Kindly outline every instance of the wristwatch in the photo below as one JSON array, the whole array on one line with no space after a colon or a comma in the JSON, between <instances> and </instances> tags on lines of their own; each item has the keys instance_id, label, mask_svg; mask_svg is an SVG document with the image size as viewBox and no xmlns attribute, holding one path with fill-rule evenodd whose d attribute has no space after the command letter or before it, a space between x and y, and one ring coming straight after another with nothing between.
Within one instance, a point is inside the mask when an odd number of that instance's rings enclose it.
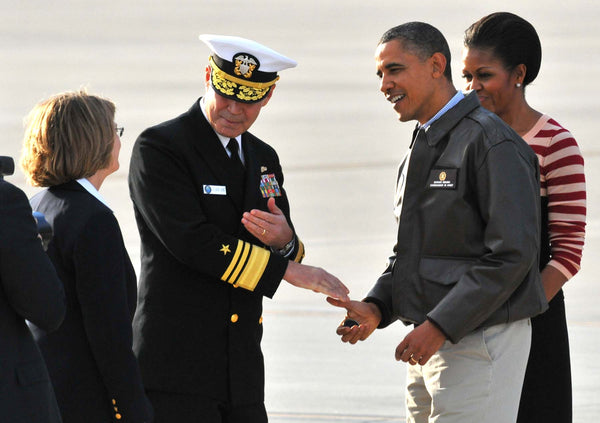
<instances>
[{"instance_id":1,"label":"wristwatch","mask_svg":"<svg viewBox=\"0 0 600 423\"><path fill-rule=\"evenodd\" d=\"M279 249L275 249L276 253L283 256L287 256L293 249L295 245L295 236L293 236L293 237L283 248Z\"/></svg>"}]
</instances>

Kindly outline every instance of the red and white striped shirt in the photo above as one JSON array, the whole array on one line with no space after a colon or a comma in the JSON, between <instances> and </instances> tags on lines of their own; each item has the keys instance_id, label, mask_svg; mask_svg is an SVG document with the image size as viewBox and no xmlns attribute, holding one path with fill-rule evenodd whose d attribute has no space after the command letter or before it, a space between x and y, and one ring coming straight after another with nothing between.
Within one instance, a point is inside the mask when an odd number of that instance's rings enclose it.
<instances>
[{"instance_id":1,"label":"red and white striped shirt","mask_svg":"<svg viewBox=\"0 0 600 423\"><path fill-rule=\"evenodd\" d=\"M541 197L547 196L548 202L548 227L551 251L551 260L548 264L556 268L569 279L579 271L585 236L586 216L586 191L584 169L584 161L577 143L569 131L547 115L543 115L534 126L523 138L532 148L537 155L540 165Z\"/></svg>"}]
</instances>

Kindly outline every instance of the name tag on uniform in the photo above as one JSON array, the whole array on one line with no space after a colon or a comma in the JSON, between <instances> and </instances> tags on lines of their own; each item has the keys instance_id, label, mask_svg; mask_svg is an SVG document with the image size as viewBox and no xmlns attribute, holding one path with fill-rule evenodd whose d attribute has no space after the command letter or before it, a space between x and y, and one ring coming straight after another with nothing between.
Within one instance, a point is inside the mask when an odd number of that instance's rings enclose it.
<instances>
[{"instance_id":1,"label":"name tag on uniform","mask_svg":"<svg viewBox=\"0 0 600 423\"><path fill-rule=\"evenodd\" d=\"M204 194L213 195L225 195L227 194L226 190L226 186L218 185L203 185L203 190Z\"/></svg>"},{"instance_id":2,"label":"name tag on uniform","mask_svg":"<svg viewBox=\"0 0 600 423\"><path fill-rule=\"evenodd\" d=\"M430 172L428 180L428 187L431 189L456 189L457 181L457 169L435 169Z\"/></svg>"}]
</instances>

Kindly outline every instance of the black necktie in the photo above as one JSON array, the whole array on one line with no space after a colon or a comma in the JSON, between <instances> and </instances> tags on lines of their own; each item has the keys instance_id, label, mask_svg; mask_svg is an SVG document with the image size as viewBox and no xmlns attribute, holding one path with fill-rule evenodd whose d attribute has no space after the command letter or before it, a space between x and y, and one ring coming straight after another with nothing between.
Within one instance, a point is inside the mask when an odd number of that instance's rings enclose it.
<instances>
[{"instance_id":1,"label":"black necktie","mask_svg":"<svg viewBox=\"0 0 600 423\"><path fill-rule=\"evenodd\" d=\"M242 173L244 170L244 166L240 158L239 151L238 153L239 147L239 145L236 139L232 138L231 138L227 144L227 148L231 154L230 158L237 168L242 170Z\"/></svg>"}]
</instances>

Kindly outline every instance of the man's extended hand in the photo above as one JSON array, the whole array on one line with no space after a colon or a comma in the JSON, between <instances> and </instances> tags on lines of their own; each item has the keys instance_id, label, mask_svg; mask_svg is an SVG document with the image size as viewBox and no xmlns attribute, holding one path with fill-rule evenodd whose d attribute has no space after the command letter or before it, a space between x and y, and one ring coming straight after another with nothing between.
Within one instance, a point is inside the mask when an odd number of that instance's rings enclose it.
<instances>
[{"instance_id":1,"label":"man's extended hand","mask_svg":"<svg viewBox=\"0 0 600 423\"><path fill-rule=\"evenodd\" d=\"M347 311L346 319L352 319L360 324L351 327L347 327L342 324L337 328L336 333L341 336L341 340L353 344L357 342L366 340L378 326L382 318L380 310L375 304L357 301L340 301L333 298L326 298L329 303L337 307L345 308Z\"/></svg>"},{"instance_id":2,"label":"man's extended hand","mask_svg":"<svg viewBox=\"0 0 600 423\"><path fill-rule=\"evenodd\" d=\"M308 289L345 301L349 301L348 293L348 289L338 278L324 270L324 269L289 261L288 266L284 275L283 279L295 286L302 288Z\"/></svg>"},{"instance_id":3,"label":"man's extended hand","mask_svg":"<svg viewBox=\"0 0 600 423\"><path fill-rule=\"evenodd\" d=\"M428 320L418 326L408 334L396 349L395 356L396 360L407 362L412 365L418 364L422 365L426 364L433 354L439 350L446 340L445 335L433 324Z\"/></svg>"},{"instance_id":4,"label":"man's extended hand","mask_svg":"<svg viewBox=\"0 0 600 423\"><path fill-rule=\"evenodd\" d=\"M277 249L281 249L292 240L294 234L284 214L276 205L275 198L271 197L267 203L269 212L264 211L257 209L253 209L249 212L243 212L242 222L245 227L250 233L264 244Z\"/></svg>"}]
</instances>

